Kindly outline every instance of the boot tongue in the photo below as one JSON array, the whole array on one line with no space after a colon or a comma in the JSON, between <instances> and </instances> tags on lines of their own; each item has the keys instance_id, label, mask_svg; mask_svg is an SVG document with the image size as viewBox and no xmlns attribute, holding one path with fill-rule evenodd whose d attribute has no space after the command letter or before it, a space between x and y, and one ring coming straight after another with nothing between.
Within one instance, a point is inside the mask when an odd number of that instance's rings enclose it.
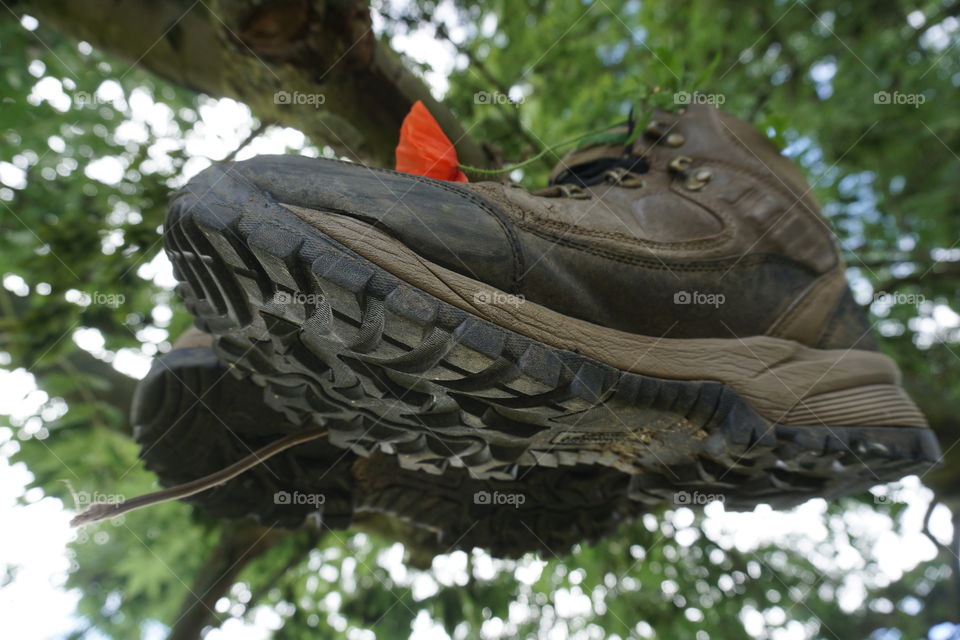
<instances>
[{"instance_id":1,"label":"boot tongue","mask_svg":"<svg viewBox=\"0 0 960 640\"><path fill-rule=\"evenodd\" d=\"M650 167L645 159L631 154L630 145L605 143L600 145L595 143L583 146L566 154L550 173L549 185L568 184L583 187L591 186L604 181L606 174L611 170L620 168L636 173L646 173ZM610 129L610 133L622 132L625 138L628 134L628 127L624 125Z\"/></svg>"}]
</instances>

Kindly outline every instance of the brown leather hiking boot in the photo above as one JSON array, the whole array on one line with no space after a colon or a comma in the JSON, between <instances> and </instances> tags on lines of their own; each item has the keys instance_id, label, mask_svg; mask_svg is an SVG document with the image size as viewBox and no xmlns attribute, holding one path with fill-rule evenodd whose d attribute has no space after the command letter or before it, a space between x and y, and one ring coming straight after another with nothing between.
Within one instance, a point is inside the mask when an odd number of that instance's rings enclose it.
<instances>
[{"instance_id":1,"label":"brown leather hiking boot","mask_svg":"<svg viewBox=\"0 0 960 640\"><path fill-rule=\"evenodd\" d=\"M449 469L440 476L400 468L395 457L379 453L361 458L323 438L297 446L256 466L231 480L187 498L215 517L230 519L254 517L264 526L290 528L313 524L332 529L354 528L389 535L431 556L455 550L481 547L498 556L518 556L531 550L549 554L566 553L572 546L604 537L643 508L627 496L629 478L612 467L524 468L519 479L510 481L473 479L465 469ZM235 368L231 370L214 355L211 336L193 329L180 336L172 351L156 359L148 375L137 386L132 413L135 439L141 446L141 457L165 487L182 484L212 474L297 429L263 401L265 392Z\"/></svg>"},{"instance_id":2,"label":"brown leather hiking boot","mask_svg":"<svg viewBox=\"0 0 960 640\"><path fill-rule=\"evenodd\" d=\"M609 465L633 474L634 499L652 502L670 498L679 487L722 495L739 505L766 500L785 505L805 496L847 494L925 467L937 458L937 444L922 415L901 390L896 363L874 350L869 326L848 293L836 244L800 173L753 127L707 106L695 106L677 113L656 112L648 134L632 146L593 146L568 155L554 173L552 186L536 194L497 183L454 184L348 163L288 156L268 156L212 167L192 180L173 200L164 239L188 306L201 326L218 335L218 352L270 388L288 419L304 426L324 416L341 419L330 440L366 456L379 447L408 467L440 473L449 465L464 466L475 476L509 479L524 465Z\"/></svg>"}]
</instances>

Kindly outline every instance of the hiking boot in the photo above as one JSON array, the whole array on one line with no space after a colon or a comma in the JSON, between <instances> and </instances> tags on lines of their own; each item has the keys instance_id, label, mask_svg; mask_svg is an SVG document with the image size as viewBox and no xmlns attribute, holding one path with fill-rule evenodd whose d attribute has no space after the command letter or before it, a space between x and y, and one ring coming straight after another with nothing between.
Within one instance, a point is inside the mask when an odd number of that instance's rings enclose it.
<instances>
[{"instance_id":1,"label":"hiking boot","mask_svg":"<svg viewBox=\"0 0 960 640\"><path fill-rule=\"evenodd\" d=\"M235 519L253 516L264 526L296 528L310 521L335 530L352 526L397 538L429 555L482 547L498 557L516 557L530 551L561 555L577 544L599 540L637 513L640 506L627 497L629 477L611 468L582 466L558 469L524 468L518 481L473 480L465 469L448 469L441 477L400 468L395 457L377 453L365 459L321 439L295 446L223 484L187 498L215 517ZM298 428L263 402L264 391L248 379L239 378L211 351L211 337L192 328L179 339L171 352L158 358L136 391L132 420L143 460L167 488L214 473ZM400 521L400 525L374 521L377 515Z\"/></svg>"},{"instance_id":2,"label":"hiking boot","mask_svg":"<svg viewBox=\"0 0 960 640\"><path fill-rule=\"evenodd\" d=\"M866 319L848 292L838 247L801 174L753 126L705 105L673 113L656 111L646 132L631 145L592 145L564 157L547 188L538 192L499 183L454 184L350 163L293 156L268 156L214 166L195 177L172 201L164 238L185 301L200 327L217 335L217 353L269 388L287 419L302 427L332 417L330 442L365 456L382 449L406 468L440 474L450 465L466 467L474 477L513 478L523 466L606 465L633 475L632 496L648 504L671 499L680 488L785 506L809 495L843 495L929 467L939 452L924 417L900 387L900 374L893 360L877 352Z\"/></svg>"}]
</instances>

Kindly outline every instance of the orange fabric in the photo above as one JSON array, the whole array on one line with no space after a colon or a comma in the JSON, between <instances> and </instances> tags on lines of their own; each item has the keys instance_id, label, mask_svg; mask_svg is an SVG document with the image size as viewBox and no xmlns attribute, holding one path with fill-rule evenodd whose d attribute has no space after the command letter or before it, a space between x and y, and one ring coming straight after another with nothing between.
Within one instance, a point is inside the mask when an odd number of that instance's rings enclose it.
<instances>
[{"instance_id":1,"label":"orange fabric","mask_svg":"<svg viewBox=\"0 0 960 640\"><path fill-rule=\"evenodd\" d=\"M468 178L458 167L459 162L454 147L428 109L418 100L414 104L402 123L399 142L396 148L396 170L412 174L448 181L467 182Z\"/></svg>"}]
</instances>

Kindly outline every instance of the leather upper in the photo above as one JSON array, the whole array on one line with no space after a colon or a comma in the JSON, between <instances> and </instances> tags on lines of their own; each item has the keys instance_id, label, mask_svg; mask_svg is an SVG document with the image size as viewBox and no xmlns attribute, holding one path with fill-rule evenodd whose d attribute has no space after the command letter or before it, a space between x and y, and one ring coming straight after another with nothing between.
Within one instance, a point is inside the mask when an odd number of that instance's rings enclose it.
<instances>
[{"instance_id":1,"label":"leather upper","mask_svg":"<svg viewBox=\"0 0 960 640\"><path fill-rule=\"evenodd\" d=\"M655 111L645 133L630 147L598 144L566 155L551 176L552 186L535 194L516 186L488 182L455 184L349 163L292 156L264 156L231 165L227 170L272 193L277 201L357 218L389 234L432 262L568 315L605 326L644 335L698 338L773 335L824 348L871 348L874 344L864 315L849 296L835 240L800 172L753 126L708 106L695 104L677 112ZM620 165L583 187L577 171L606 162Z\"/></svg>"}]
</instances>

